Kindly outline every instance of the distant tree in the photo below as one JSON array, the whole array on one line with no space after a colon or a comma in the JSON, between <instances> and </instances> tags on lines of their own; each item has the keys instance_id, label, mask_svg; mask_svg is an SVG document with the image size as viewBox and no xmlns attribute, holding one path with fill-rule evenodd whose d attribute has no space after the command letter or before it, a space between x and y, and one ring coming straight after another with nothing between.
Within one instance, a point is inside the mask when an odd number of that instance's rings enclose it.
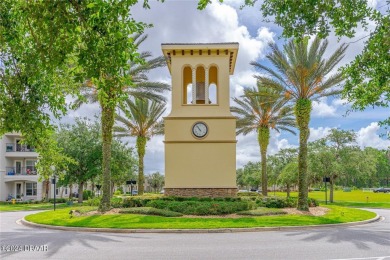
<instances>
[{"instance_id":1,"label":"distant tree","mask_svg":"<svg viewBox=\"0 0 390 260\"><path fill-rule=\"evenodd\" d=\"M163 134L163 124L161 117L165 110L165 103L161 103L154 101L150 101L146 99L142 99L136 98L134 101L129 98L124 103L119 106L119 113L115 115L116 124L114 127L114 135L117 137L136 137L136 145L138 157L138 194L142 195L144 191L144 158L146 150L146 145L148 140L155 135Z\"/></svg>"},{"instance_id":2,"label":"distant tree","mask_svg":"<svg viewBox=\"0 0 390 260\"><path fill-rule=\"evenodd\" d=\"M84 184L92 179L101 173L102 145L100 137L100 126L98 123L94 123L86 119L76 118L75 125L65 124L60 125L57 135L57 140L64 154L76 161L76 164L70 164L62 182L64 186L74 183L78 183L78 202L82 204L83 198L82 196Z\"/></svg>"},{"instance_id":3,"label":"distant tree","mask_svg":"<svg viewBox=\"0 0 390 260\"><path fill-rule=\"evenodd\" d=\"M290 193L291 187L297 184L298 182L298 165L296 161L295 162L291 162L286 165L282 170L277 180L278 184L285 186L286 186L287 196L288 197L290 197Z\"/></svg>"},{"instance_id":4,"label":"distant tree","mask_svg":"<svg viewBox=\"0 0 390 260\"><path fill-rule=\"evenodd\" d=\"M123 143L119 140L114 138L112 143L111 162L112 177L111 178L112 184L111 188L124 185L128 180L135 179L137 176L137 159L133 148L129 147L127 143Z\"/></svg>"},{"instance_id":5,"label":"distant tree","mask_svg":"<svg viewBox=\"0 0 390 260\"><path fill-rule=\"evenodd\" d=\"M270 130L272 129L278 132L284 130L296 134L291 128L295 127L292 108L285 104L289 101L280 92L259 83L256 88L248 88L244 90L244 95L240 98L235 98L233 99L237 106L231 107L231 111L238 116L237 123L237 135L241 134L245 135L253 131L257 131L257 137L260 148L261 160L261 171L262 175L261 179L262 187L262 195L267 196L268 183L267 180L267 150L270 138ZM263 95L256 95L259 93Z\"/></svg>"},{"instance_id":6,"label":"distant tree","mask_svg":"<svg viewBox=\"0 0 390 260\"><path fill-rule=\"evenodd\" d=\"M257 189L261 183L261 177L260 179L261 174L260 167L260 162L248 162L244 167L237 170L237 184L241 187L243 187L248 190L253 189L251 188Z\"/></svg>"},{"instance_id":7,"label":"distant tree","mask_svg":"<svg viewBox=\"0 0 390 260\"><path fill-rule=\"evenodd\" d=\"M156 172L146 176L146 180L148 184L153 190L155 192L159 192L163 187L165 182L165 178L164 175L163 175L158 172Z\"/></svg>"}]
</instances>

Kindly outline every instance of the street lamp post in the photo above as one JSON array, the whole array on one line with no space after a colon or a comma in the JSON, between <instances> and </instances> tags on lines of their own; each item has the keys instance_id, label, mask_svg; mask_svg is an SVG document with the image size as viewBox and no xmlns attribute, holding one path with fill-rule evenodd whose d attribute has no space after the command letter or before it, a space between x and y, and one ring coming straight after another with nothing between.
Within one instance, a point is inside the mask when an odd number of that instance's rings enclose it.
<instances>
[{"instance_id":1,"label":"street lamp post","mask_svg":"<svg viewBox=\"0 0 390 260\"><path fill-rule=\"evenodd\" d=\"M52 180L52 184L54 184L54 192L53 190L54 194L54 212L56 209L56 176L54 175Z\"/></svg>"}]
</instances>

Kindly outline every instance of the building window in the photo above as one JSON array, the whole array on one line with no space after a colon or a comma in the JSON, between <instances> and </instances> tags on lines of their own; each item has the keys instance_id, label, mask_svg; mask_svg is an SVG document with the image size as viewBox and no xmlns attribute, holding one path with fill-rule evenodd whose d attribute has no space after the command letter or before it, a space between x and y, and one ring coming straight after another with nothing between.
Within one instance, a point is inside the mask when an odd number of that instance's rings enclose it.
<instances>
[{"instance_id":1,"label":"building window","mask_svg":"<svg viewBox=\"0 0 390 260\"><path fill-rule=\"evenodd\" d=\"M55 192L57 196L58 194L59 196L59 189L57 187Z\"/></svg>"},{"instance_id":2,"label":"building window","mask_svg":"<svg viewBox=\"0 0 390 260\"><path fill-rule=\"evenodd\" d=\"M26 183L26 196L36 196L37 194L37 183Z\"/></svg>"},{"instance_id":3,"label":"building window","mask_svg":"<svg viewBox=\"0 0 390 260\"><path fill-rule=\"evenodd\" d=\"M36 173L36 167L35 169L36 160L26 160L26 174L28 175L32 175L30 174L35 175Z\"/></svg>"},{"instance_id":4,"label":"building window","mask_svg":"<svg viewBox=\"0 0 390 260\"><path fill-rule=\"evenodd\" d=\"M65 189L65 195L69 194L68 193L68 191L66 187Z\"/></svg>"}]
</instances>

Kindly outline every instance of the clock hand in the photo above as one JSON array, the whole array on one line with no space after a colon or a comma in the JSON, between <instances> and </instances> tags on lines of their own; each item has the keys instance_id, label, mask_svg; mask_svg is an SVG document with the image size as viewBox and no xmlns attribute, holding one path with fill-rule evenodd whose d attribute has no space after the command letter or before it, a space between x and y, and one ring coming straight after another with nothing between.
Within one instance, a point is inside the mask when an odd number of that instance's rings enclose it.
<instances>
[{"instance_id":1,"label":"clock hand","mask_svg":"<svg viewBox=\"0 0 390 260\"><path fill-rule=\"evenodd\" d=\"M198 126L195 127L200 131L201 131L200 127Z\"/></svg>"}]
</instances>

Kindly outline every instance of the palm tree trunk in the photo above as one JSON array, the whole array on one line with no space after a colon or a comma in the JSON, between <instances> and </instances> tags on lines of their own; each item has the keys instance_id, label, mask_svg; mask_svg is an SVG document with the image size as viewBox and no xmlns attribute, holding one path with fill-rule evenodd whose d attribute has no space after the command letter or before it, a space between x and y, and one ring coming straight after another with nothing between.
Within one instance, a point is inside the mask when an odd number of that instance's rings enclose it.
<instances>
[{"instance_id":1,"label":"palm tree trunk","mask_svg":"<svg viewBox=\"0 0 390 260\"><path fill-rule=\"evenodd\" d=\"M308 151L307 144L310 133L309 127L311 108L311 101L308 99L301 99L303 98L297 100L295 107L295 114L298 127L299 131L299 144L298 167L298 187L299 191L298 198L298 210L309 211L308 200L308 191L307 168L307 155Z\"/></svg>"},{"instance_id":2,"label":"palm tree trunk","mask_svg":"<svg viewBox=\"0 0 390 260\"><path fill-rule=\"evenodd\" d=\"M260 147L261 160L262 174L262 194L263 196L267 196L267 187L268 189L267 180L267 166L266 155L270 137L270 129L267 127L261 127L259 128L258 129L258 140Z\"/></svg>"},{"instance_id":3,"label":"palm tree trunk","mask_svg":"<svg viewBox=\"0 0 390 260\"><path fill-rule=\"evenodd\" d=\"M102 114L101 121L102 127L103 155L102 169L103 171L103 178L102 189L103 193L101 201L99 207L99 211L104 212L110 210L111 206L110 202L111 196L111 169L110 165L111 159L112 130L114 122L114 108L109 106L110 105L101 104L102 110Z\"/></svg>"},{"instance_id":4,"label":"palm tree trunk","mask_svg":"<svg viewBox=\"0 0 390 260\"><path fill-rule=\"evenodd\" d=\"M147 140L146 137L142 136L137 136L136 144L137 148L138 158L139 162L138 163L139 168L138 169L138 195L143 195L144 191L144 160L146 144Z\"/></svg>"}]
</instances>

